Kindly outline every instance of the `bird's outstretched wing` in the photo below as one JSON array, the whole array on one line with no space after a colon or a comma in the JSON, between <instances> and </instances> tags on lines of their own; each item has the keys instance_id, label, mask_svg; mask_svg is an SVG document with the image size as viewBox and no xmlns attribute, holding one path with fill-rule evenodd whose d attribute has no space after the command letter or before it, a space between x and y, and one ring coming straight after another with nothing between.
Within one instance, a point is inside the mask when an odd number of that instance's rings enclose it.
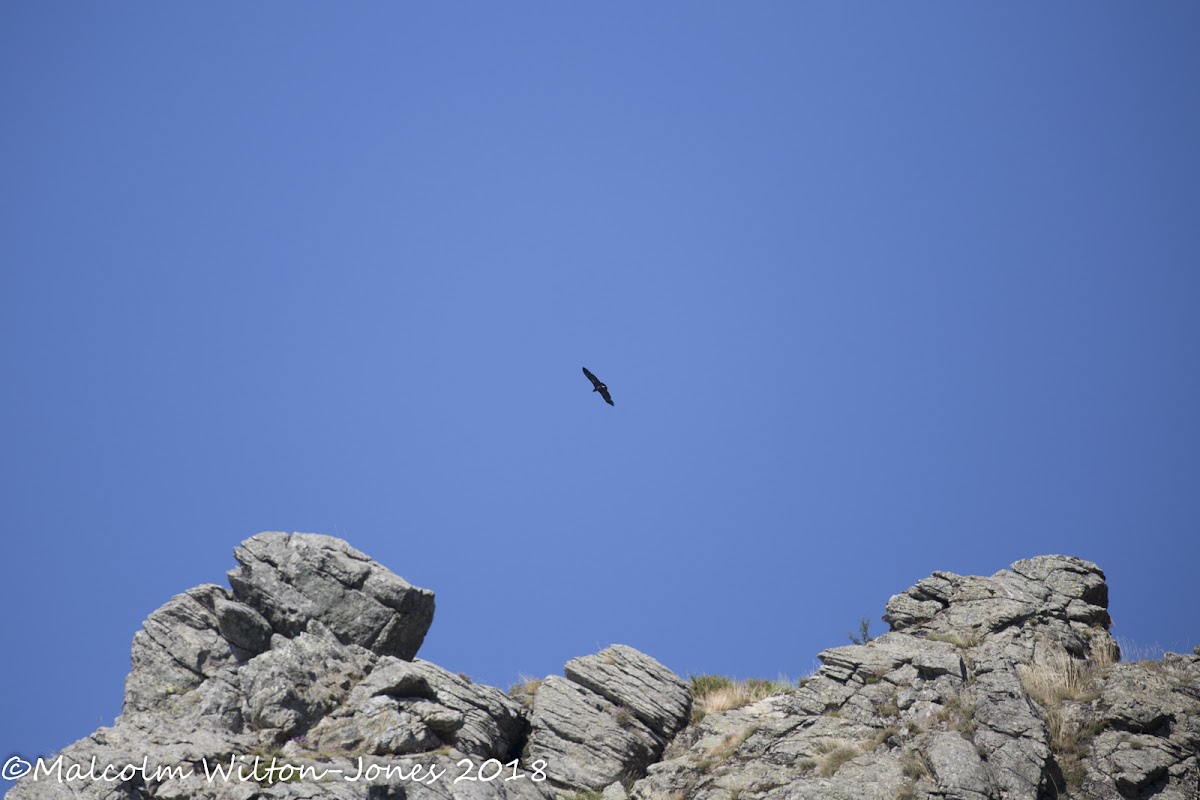
<instances>
[{"instance_id":1,"label":"bird's outstretched wing","mask_svg":"<svg viewBox=\"0 0 1200 800\"><path fill-rule=\"evenodd\" d=\"M594 391L599 392L604 400L611 406L615 406L610 394L606 385L601 381L584 366L583 373L590 380L594 387Z\"/></svg>"}]
</instances>

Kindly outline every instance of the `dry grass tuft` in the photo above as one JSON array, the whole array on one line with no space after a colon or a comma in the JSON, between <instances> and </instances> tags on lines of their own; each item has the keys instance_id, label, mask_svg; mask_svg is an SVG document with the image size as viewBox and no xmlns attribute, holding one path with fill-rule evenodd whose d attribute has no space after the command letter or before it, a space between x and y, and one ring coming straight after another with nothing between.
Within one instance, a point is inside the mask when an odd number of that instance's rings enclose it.
<instances>
[{"instance_id":1,"label":"dry grass tuft","mask_svg":"<svg viewBox=\"0 0 1200 800\"><path fill-rule=\"evenodd\" d=\"M1100 696L1100 679L1119 658L1119 649L1109 636L1099 636L1093 639L1089 659L1076 659L1060 647L1052 650L1038 663L1018 666L1018 671L1025 691L1042 706L1051 748L1059 765L1069 790L1079 789L1085 776L1083 761L1091 742L1103 727L1102 723L1082 725L1077 715L1071 715L1067 702L1090 702Z\"/></svg>"},{"instance_id":2,"label":"dry grass tuft","mask_svg":"<svg viewBox=\"0 0 1200 800\"><path fill-rule=\"evenodd\" d=\"M925 638L929 640L942 642L951 644L960 649L964 650L973 648L981 644L984 638L982 631L977 630L973 630L965 635L959 632L947 633L935 632L927 634Z\"/></svg>"},{"instance_id":3,"label":"dry grass tuft","mask_svg":"<svg viewBox=\"0 0 1200 800\"><path fill-rule=\"evenodd\" d=\"M932 768L925 754L919 750L914 749L903 752L900 759L902 773L906 779L906 783L900 788L896 795L896 800L915 800L916 794L916 786L922 779L933 780Z\"/></svg>"},{"instance_id":4,"label":"dry grass tuft","mask_svg":"<svg viewBox=\"0 0 1200 800\"><path fill-rule=\"evenodd\" d=\"M900 735L900 730L891 724L877 731L872 738L872 744L876 747L886 744L891 739Z\"/></svg>"},{"instance_id":5,"label":"dry grass tuft","mask_svg":"<svg viewBox=\"0 0 1200 800\"><path fill-rule=\"evenodd\" d=\"M900 759L902 774L907 778L915 782L924 779L932 779L932 769L925 754L919 750L913 749L904 752Z\"/></svg>"},{"instance_id":6,"label":"dry grass tuft","mask_svg":"<svg viewBox=\"0 0 1200 800\"><path fill-rule=\"evenodd\" d=\"M633 712L623 705L619 705L610 708L610 714L621 728L626 729L634 726L636 718Z\"/></svg>"},{"instance_id":7,"label":"dry grass tuft","mask_svg":"<svg viewBox=\"0 0 1200 800\"><path fill-rule=\"evenodd\" d=\"M761 679L750 679L743 681L735 681L723 676L702 675L690 677L693 700L692 723L699 723L707 713L728 711L788 690L792 688L789 683L778 682Z\"/></svg>"},{"instance_id":8,"label":"dry grass tuft","mask_svg":"<svg viewBox=\"0 0 1200 800\"><path fill-rule=\"evenodd\" d=\"M822 777L832 777L843 764L857 756L860 752L857 748L847 745L842 745L833 748L826 753L820 764L819 772Z\"/></svg>"},{"instance_id":9,"label":"dry grass tuft","mask_svg":"<svg viewBox=\"0 0 1200 800\"><path fill-rule=\"evenodd\" d=\"M519 682L509 687L508 692L509 697L515 700L525 707L532 708L534 696L542 683L541 679L528 677L524 676L520 676Z\"/></svg>"},{"instance_id":10,"label":"dry grass tuft","mask_svg":"<svg viewBox=\"0 0 1200 800\"><path fill-rule=\"evenodd\" d=\"M1151 644L1137 641L1123 636L1114 637L1119 646L1122 661L1129 662L1158 661L1166 654L1167 648L1157 642Z\"/></svg>"},{"instance_id":11,"label":"dry grass tuft","mask_svg":"<svg viewBox=\"0 0 1200 800\"><path fill-rule=\"evenodd\" d=\"M703 704L707 712L718 712L738 708L766 697L775 692L767 691L757 691L743 683L739 683L716 691L704 698Z\"/></svg>"},{"instance_id":12,"label":"dry grass tuft","mask_svg":"<svg viewBox=\"0 0 1200 800\"><path fill-rule=\"evenodd\" d=\"M1061 708L1047 710L1045 719L1050 740L1050 746L1069 790L1079 790L1086 776L1084 761L1092 742L1104 727L1102 722L1096 722L1082 727L1077 720L1069 721Z\"/></svg>"},{"instance_id":13,"label":"dry grass tuft","mask_svg":"<svg viewBox=\"0 0 1200 800\"><path fill-rule=\"evenodd\" d=\"M1018 665L1018 671L1025 690L1046 708L1055 708L1065 701L1091 701L1100 695L1096 681L1097 673L1112 665L1116 649L1097 644L1091 659L1076 659L1061 648L1052 649L1040 662Z\"/></svg>"},{"instance_id":14,"label":"dry grass tuft","mask_svg":"<svg viewBox=\"0 0 1200 800\"><path fill-rule=\"evenodd\" d=\"M759 726L751 725L739 731L726 735L716 744L705 751L697 766L703 772L707 773L717 765L730 757L751 736L757 731Z\"/></svg>"},{"instance_id":15,"label":"dry grass tuft","mask_svg":"<svg viewBox=\"0 0 1200 800\"><path fill-rule=\"evenodd\" d=\"M1121 648L1112 636L1096 636L1091 642L1090 649L1090 661L1095 669L1100 670L1107 669L1121 660Z\"/></svg>"}]
</instances>

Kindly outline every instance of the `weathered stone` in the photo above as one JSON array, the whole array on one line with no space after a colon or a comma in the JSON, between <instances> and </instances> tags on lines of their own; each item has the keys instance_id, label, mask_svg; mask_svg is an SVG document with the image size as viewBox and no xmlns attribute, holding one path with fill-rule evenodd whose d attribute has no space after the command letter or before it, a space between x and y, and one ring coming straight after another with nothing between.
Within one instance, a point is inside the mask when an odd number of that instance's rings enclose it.
<instances>
[{"instance_id":1,"label":"weathered stone","mask_svg":"<svg viewBox=\"0 0 1200 800\"><path fill-rule=\"evenodd\" d=\"M568 679L604 697L617 706L627 709L659 736L666 738L672 735L686 724L691 710L691 696L687 684L660 663L630 647L618 644L609 647L599 653L569 660L563 669Z\"/></svg>"},{"instance_id":2,"label":"weathered stone","mask_svg":"<svg viewBox=\"0 0 1200 800\"><path fill-rule=\"evenodd\" d=\"M247 662L238 673L245 696L243 718L252 730L274 729L278 738L289 737L303 732L340 705L352 686L362 680L372 666L375 656L364 648L342 645L320 622L311 621L307 631L292 639L283 640L281 644Z\"/></svg>"},{"instance_id":3,"label":"weathered stone","mask_svg":"<svg viewBox=\"0 0 1200 800\"><path fill-rule=\"evenodd\" d=\"M189 783L158 776L115 783L21 780L10 797L199 800L402 798L409 800L535 800L600 790L608 800L730 799L777 800L1039 800L1050 797L1185 800L1200 796L1200 655L1167 654L1161 661L1114 665L1104 574L1092 563L1061 555L1026 559L986 577L936 572L887 602L891 631L867 643L824 650L820 669L794 689L689 722L692 698L686 684L656 660L620 644L567 662L563 673L528 691L524 703L414 657L433 615L432 593L412 587L346 544L323 536L264 534L242 543L230 579L233 590L203 585L175 597L149 617L134 639L124 712L118 722L63 750L64 764L148 763L153 767L270 758L349 775L370 764L393 770L446 770L442 782L422 783L380 771L364 782L255 779ZM478 779L454 782L468 763ZM526 777L512 780L496 777L515 769Z\"/></svg>"},{"instance_id":4,"label":"weathered stone","mask_svg":"<svg viewBox=\"0 0 1200 800\"><path fill-rule=\"evenodd\" d=\"M494 757L506 762L517 757L528 727L520 705L495 688L474 683L426 661L418 660L408 662L384 656L369 676L355 687L348 704L353 708L374 698L387 698L439 737L438 745L452 745L460 752L485 758Z\"/></svg>"},{"instance_id":5,"label":"weathered stone","mask_svg":"<svg viewBox=\"0 0 1200 800\"><path fill-rule=\"evenodd\" d=\"M235 654L239 648L246 656L251 657L265 651L270 645L272 630L269 622L260 614L249 606L227 597L224 593L213 598L219 633L235 648Z\"/></svg>"},{"instance_id":6,"label":"weathered stone","mask_svg":"<svg viewBox=\"0 0 1200 800\"><path fill-rule=\"evenodd\" d=\"M550 781L565 788L580 790L599 790L629 774L640 774L661 752L662 741L635 715L583 686L565 678L550 676L544 680L534 699L527 762L542 759L555 766Z\"/></svg>"},{"instance_id":7,"label":"weathered stone","mask_svg":"<svg viewBox=\"0 0 1200 800\"><path fill-rule=\"evenodd\" d=\"M949 800L983 800L992 796L992 788L988 773L973 744L957 732L943 732L935 735L927 753L929 764L942 795Z\"/></svg>"},{"instance_id":8,"label":"weathered stone","mask_svg":"<svg viewBox=\"0 0 1200 800\"><path fill-rule=\"evenodd\" d=\"M1078 666L1100 658L1110 645L1103 574L1093 564L1069 557L1055 556L1027 560L987 578L938 572L890 600L886 617L893 631L863 645L832 648L821 653L822 669L783 699L769 699L741 709L706 714L700 725L683 730L663 762L654 765L634 789L635 798L721 798L751 792L772 799L857 797L970 798L1001 800L1048 797L1063 778L1058 758L1071 770L1071 780L1092 780L1091 767L1080 762L1079 743L1096 728L1094 709L1074 700L1082 717L1066 722L1068 707L1042 708L1025 687L1020 670L1042 663L1051 650L1071 656L1066 663ZM1144 786L1165 768L1167 776L1184 768L1179 762L1162 767L1130 772L1125 782ZM754 732L734 748L721 746L746 732ZM1116 797L1117 788L1111 775L1105 785ZM715 753L724 757L720 764L709 764ZM775 784L765 783L768 764ZM1161 718L1152 714L1143 725Z\"/></svg>"},{"instance_id":9,"label":"weathered stone","mask_svg":"<svg viewBox=\"0 0 1200 800\"><path fill-rule=\"evenodd\" d=\"M134 637L131 658L133 668L126 681L124 708L126 714L168 709L170 714L186 717L195 716L189 697L207 678L219 677L227 681L232 680L238 659L230 642L221 635L218 621L217 604L228 599L227 591L214 585L203 585L176 596L150 615Z\"/></svg>"},{"instance_id":10,"label":"weathered stone","mask_svg":"<svg viewBox=\"0 0 1200 800\"><path fill-rule=\"evenodd\" d=\"M1135 797L1142 791L1166 778L1169 767L1182 760L1181 754L1156 741L1136 747L1124 747L1117 750L1112 756L1111 762L1117 790L1125 797Z\"/></svg>"},{"instance_id":11,"label":"weathered stone","mask_svg":"<svg viewBox=\"0 0 1200 800\"><path fill-rule=\"evenodd\" d=\"M305 630L310 620L322 621L343 643L363 646L379 654L409 659L415 656L433 619L434 599L432 592L414 587L339 539L315 534L264 533L249 539L234 551L241 566L227 574L236 597L259 612L277 632L292 638Z\"/></svg>"}]
</instances>

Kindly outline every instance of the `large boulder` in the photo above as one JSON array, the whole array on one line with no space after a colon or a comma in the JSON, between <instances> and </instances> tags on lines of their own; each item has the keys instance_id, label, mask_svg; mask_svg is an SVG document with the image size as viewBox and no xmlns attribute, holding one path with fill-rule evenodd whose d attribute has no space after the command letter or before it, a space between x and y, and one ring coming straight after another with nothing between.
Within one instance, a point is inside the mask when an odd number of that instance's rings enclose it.
<instances>
[{"instance_id":1,"label":"large boulder","mask_svg":"<svg viewBox=\"0 0 1200 800\"><path fill-rule=\"evenodd\" d=\"M658 760L671 737L688 722L692 700L687 685L664 665L628 646L614 645L598 653L570 660L564 670L566 678L551 676L544 681L534 696L527 761L542 759L553 766L550 780L555 786L578 791L598 791L618 780L631 781L644 775L648 766Z\"/></svg>"},{"instance_id":2,"label":"large boulder","mask_svg":"<svg viewBox=\"0 0 1200 800\"><path fill-rule=\"evenodd\" d=\"M276 632L291 638L304 631L311 620L322 622L342 643L362 646L378 654L407 659L415 657L433 620L434 593L411 585L338 538L314 534L288 534L274 532L260 534L244 542L234 551L240 566L227 574L235 597L261 614Z\"/></svg>"}]
</instances>

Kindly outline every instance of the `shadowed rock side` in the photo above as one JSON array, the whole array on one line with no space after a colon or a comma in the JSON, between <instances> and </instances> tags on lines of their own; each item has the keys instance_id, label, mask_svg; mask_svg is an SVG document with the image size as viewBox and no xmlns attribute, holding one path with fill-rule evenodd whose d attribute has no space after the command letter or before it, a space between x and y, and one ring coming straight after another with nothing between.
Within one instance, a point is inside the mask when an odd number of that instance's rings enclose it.
<instances>
[{"instance_id":1,"label":"shadowed rock side","mask_svg":"<svg viewBox=\"0 0 1200 800\"><path fill-rule=\"evenodd\" d=\"M1062 555L1028 559L986 578L936 572L887 603L890 632L868 643L821 652L822 667L797 687L740 708L694 716L688 686L656 660L622 644L567 662L562 676L551 676L512 697L415 657L433 616L433 594L404 581L340 540L319 535L264 533L245 541L234 553L240 565L228 574L232 590L207 584L178 595L150 616L135 637L123 711L117 722L66 748L60 756L63 777L22 778L9 795L16 800L39 798L482 798L551 798L591 792L611 800L872 798L989 800L1071 798L1196 800L1200 743L1200 655L1168 655L1163 661L1120 664L1109 631L1107 584L1097 565ZM66 779L71 763L100 777L106 764L147 766L127 779ZM192 777L155 772L176 767Z\"/></svg>"}]
</instances>

